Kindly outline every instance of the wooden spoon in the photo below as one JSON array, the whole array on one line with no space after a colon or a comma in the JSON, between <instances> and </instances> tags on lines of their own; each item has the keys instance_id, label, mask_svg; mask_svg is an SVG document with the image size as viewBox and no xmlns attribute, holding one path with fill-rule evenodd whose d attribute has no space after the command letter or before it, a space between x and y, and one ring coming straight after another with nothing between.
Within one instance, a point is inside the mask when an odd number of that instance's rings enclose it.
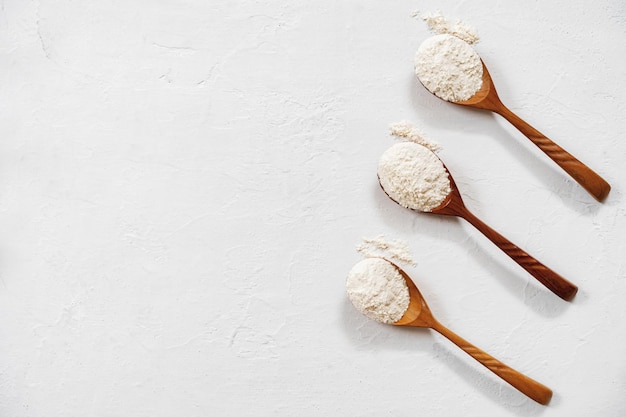
<instances>
[{"instance_id":1,"label":"wooden spoon","mask_svg":"<svg viewBox=\"0 0 626 417\"><path fill-rule=\"evenodd\" d=\"M464 219L470 223L497 246L506 254L546 287L559 297L567 301L571 300L578 291L578 287L544 265L483 222L467 209L464 204L460 193L453 178L444 163L444 167L448 173L450 184L450 192L442 203L431 211L425 211L422 213L430 213L443 215L456 216ZM383 190L392 201L399 203L395 200L386 192L381 184Z\"/></svg>"},{"instance_id":2,"label":"wooden spoon","mask_svg":"<svg viewBox=\"0 0 626 417\"><path fill-rule=\"evenodd\" d=\"M392 263L398 270L404 278L408 286L410 298L409 305L403 316L393 325L400 326L423 327L433 329L451 341L487 368L524 394L542 405L548 404L552 396L552 392L549 388L511 368L465 340L438 322L434 317L418 289L409 276L399 267Z\"/></svg>"},{"instance_id":3,"label":"wooden spoon","mask_svg":"<svg viewBox=\"0 0 626 417\"><path fill-rule=\"evenodd\" d=\"M489 73L483 61L482 87L472 97L467 100L453 103L465 106L492 111L502 116L527 137L549 157L565 171L598 201L604 200L610 191L610 184L580 161L508 109L500 100Z\"/></svg>"}]
</instances>

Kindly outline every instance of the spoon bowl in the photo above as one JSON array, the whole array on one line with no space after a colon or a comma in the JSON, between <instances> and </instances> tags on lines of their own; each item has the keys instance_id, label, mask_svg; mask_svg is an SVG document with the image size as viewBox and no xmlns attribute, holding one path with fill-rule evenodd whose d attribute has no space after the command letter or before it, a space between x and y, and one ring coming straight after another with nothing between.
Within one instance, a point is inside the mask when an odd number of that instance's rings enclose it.
<instances>
[{"instance_id":1,"label":"spoon bowl","mask_svg":"<svg viewBox=\"0 0 626 417\"><path fill-rule=\"evenodd\" d=\"M462 338L437 321L430 310L424 298L408 274L396 265L390 262L395 267L405 280L409 291L409 305L404 315L393 325L402 326L430 328L438 332L471 356L488 369L530 398L543 405L548 404L552 396L552 392L549 388L511 368Z\"/></svg>"},{"instance_id":2,"label":"spoon bowl","mask_svg":"<svg viewBox=\"0 0 626 417\"><path fill-rule=\"evenodd\" d=\"M609 193L611 187L605 180L583 163L511 111L501 102L492 79L486 66L481 59L483 71L481 88L469 99L452 103L464 106L491 111L500 115L506 119L567 173L598 201L603 201Z\"/></svg>"},{"instance_id":3,"label":"spoon bowl","mask_svg":"<svg viewBox=\"0 0 626 417\"><path fill-rule=\"evenodd\" d=\"M438 206L430 211L421 211L424 213L428 213L460 217L466 220L482 233L486 237L490 240L506 254L542 284L555 294L564 300L568 301L572 299L578 291L578 287L541 263L522 249L518 247L478 218L466 208L460 193L453 178L448 169L442 161L443 166L447 172L450 183L450 191L442 203ZM384 188L379 177L379 183L384 192L390 199L398 204L401 204L390 196Z\"/></svg>"}]
</instances>

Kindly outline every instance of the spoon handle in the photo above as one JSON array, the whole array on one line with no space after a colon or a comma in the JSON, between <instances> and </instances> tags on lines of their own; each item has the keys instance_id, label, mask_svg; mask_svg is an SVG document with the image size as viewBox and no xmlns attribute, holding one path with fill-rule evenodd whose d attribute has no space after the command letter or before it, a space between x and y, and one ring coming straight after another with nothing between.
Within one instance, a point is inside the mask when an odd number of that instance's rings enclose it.
<instances>
[{"instance_id":1,"label":"spoon handle","mask_svg":"<svg viewBox=\"0 0 626 417\"><path fill-rule=\"evenodd\" d=\"M547 405L553 395L551 389L513 369L470 343L435 320L431 327L471 356L491 371L500 377L514 387L535 401L543 405Z\"/></svg>"},{"instance_id":2,"label":"spoon handle","mask_svg":"<svg viewBox=\"0 0 626 417\"><path fill-rule=\"evenodd\" d=\"M611 187L605 180L579 160L534 128L503 105L494 110L506 119L522 133L526 136L549 157L565 171L598 201L602 201L608 194Z\"/></svg>"},{"instance_id":3,"label":"spoon handle","mask_svg":"<svg viewBox=\"0 0 626 417\"><path fill-rule=\"evenodd\" d=\"M528 272L546 287L561 298L567 301L571 300L575 295L578 290L577 286L572 283L561 276L541 263L522 249L517 246L483 222L467 209L465 209L459 214L470 223L497 246L512 259Z\"/></svg>"}]
</instances>

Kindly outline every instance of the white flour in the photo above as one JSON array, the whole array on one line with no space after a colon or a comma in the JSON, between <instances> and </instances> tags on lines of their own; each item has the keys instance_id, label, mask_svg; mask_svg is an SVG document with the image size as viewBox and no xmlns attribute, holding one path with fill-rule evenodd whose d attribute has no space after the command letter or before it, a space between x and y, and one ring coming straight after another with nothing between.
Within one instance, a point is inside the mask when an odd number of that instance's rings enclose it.
<instances>
[{"instance_id":1,"label":"white flour","mask_svg":"<svg viewBox=\"0 0 626 417\"><path fill-rule=\"evenodd\" d=\"M422 132L410 123L406 121L402 121L390 125L390 131L393 136L404 139L408 141L414 142L424 146L433 151L438 151L440 148L439 144L425 137Z\"/></svg>"},{"instance_id":2,"label":"white flour","mask_svg":"<svg viewBox=\"0 0 626 417\"><path fill-rule=\"evenodd\" d=\"M391 198L404 207L428 212L442 204L451 190L448 174L443 164L432 151L421 145L411 142L403 142L394 145L384 152L380 159L378 167L378 176L382 187Z\"/></svg>"},{"instance_id":3,"label":"white flour","mask_svg":"<svg viewBox=\"0 0 626 417\"><path fill-rule=\"evenodd\" d=\"M396 267L389 262L381 258L366 258L355 265L349 273L346 283L347 293L350 300L357 309L366 316L379 322L388 324L397 322L407 310L409 303L409 291L405 280Z\"/></svg>"},{"instance_id":4,"label":"white flour","mask_svg":"<svg viewBox=\"0 0 626 417\"><path fill-rule=\"evenodd\" d=\"M418 17L425 21L428 25L431 31L437 34L451 34L461 39L470 44L476 44L479 40L479 36L474 28L457 19L456 21L452 23L445 18L440 12L423 12L425 13L415 12L412 16Z\"/></svg>"},{"instance_id":5,"label":"white flour","mask_svg":"<svg viewBox=\"0 0 626 417\"><path fill-rule=\"evenodd\" d=\"M481 88L483 71L481 59L471 45L455 36L448 34L439 34L426 39L419 47L415 57L415 73L422 84L432 93L445 100L453 102L463 101L468 99Z\"/></svg>"},{"instance_id":6,"label":"white flour","mask_svg":"<svg viewBox=\"0 0 626 417\"><path fill-rule=\"evenodd\" d=\"M364 256L369 258L374 257L385 258L395 262L412 265L415 265L411 252L406 242L399 240L389 240L382 235L380 235L374 238L363 238L362 243L357 246L357 252Z\"/></svg>"}]
</instances>

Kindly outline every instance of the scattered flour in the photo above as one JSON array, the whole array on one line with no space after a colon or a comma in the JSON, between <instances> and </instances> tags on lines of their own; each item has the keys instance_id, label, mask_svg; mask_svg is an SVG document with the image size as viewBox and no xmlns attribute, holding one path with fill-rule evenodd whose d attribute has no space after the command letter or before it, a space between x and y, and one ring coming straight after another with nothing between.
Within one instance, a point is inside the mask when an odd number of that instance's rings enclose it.
<instances>
[{"instance_id":1,"label":"scattered flour","mask_svg":"<svg viewBox=\"0 0 626 417\"><path fill-rule=\"evenodd\" d=\"M415 265L411 252L406 242L399 240L388 240L382 234L374 238L363 238L363 241L357 247L357 252L367 258L371 258L375 257L388 259L400 263L411 265Z\"/></svg>"},{"instance_id":2,"label":"scattered flour","mask_svg":"<svg viewBox=\"0 0 626 417\"><path fill-rule=\"evenodd\" d=\"M425 137L422 132L410 123L406 121L401 121L390 125L390 131L392 135L424 146L433 151L437 151L440 150L440 145L437 143Z\"/></svg>"},{"instance_id":3,"label":"scattered flour","mask_svg":"<svg viewBox=\"0 0 626 417\"><path fill-rule=\"evenodd\" d=\"M447 101L456 102L467 100L481 88L483 71L482 62L475 50L466 42L453 35L447 34L439 34L426 39L419 47L415 57L415 72L419 80L430 92Z\"/></svg>"},{"instance_id":4,"label":"scattered flour","mask_svg":"<svg viewBox=\"0 0 626 417\"><path fill-rule=\"evenodd\" d=\"M442 204L451 190L449 176L443 164L432 151L421 145L411 142L402 142L392 146L384 152L380 159L378 167L378 175L381 186L392 199L402 206L416 210L428 212Z\"/></svg>"},{"instance_id":5,"label":"scattered flour","mask_svg":"<svg viewBox=\"0 0 626 417\"><path fill-rule=\"evenodd\" d=\"M452 23L445 18L440 12L423 12L425 13L415 12L412 16L420 18L427 23L431 31L437 34L448 34L456 36L469 44L476 44L479 40L479 36L474 28L457 19L456 21Z\"/></svg>"},{"instance_id":6,"label":"scattered flour","mask_svg":"<svg viewBox=\"0 0 626 417\"><path fill-rule=\"evenodd\" d=\"M348 297L354 306L362 313L368 317L382 323L392 324L400 320L408 308L410 299L408 287L404 278L393 264L381 258L366 258L355 265L348 274L346 285Z\"/></svg>"}]
</instances>

